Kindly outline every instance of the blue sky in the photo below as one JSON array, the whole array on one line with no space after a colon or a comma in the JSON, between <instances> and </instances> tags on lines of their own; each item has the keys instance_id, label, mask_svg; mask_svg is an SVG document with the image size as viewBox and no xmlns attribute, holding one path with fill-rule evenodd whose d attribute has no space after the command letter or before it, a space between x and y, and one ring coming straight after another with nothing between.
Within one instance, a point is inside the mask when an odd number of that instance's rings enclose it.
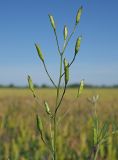
<instances>
[{"instance_id":1,"label":"blue sky","mask_svg":"<svg viewBox=\"0 0 118 160\"><path fill-rule=\"evenodd\" d=\"M49 21L48 14L52 14L55 20L57 28L57 31L59 38L60 45L62 45L63 39L63 26L66 24L70 33L73 27L75 20L76 13L79 7L83 5L84 9L79 26L78 27L75 34L70 42L68 47L66 51L66 56L69 61L73 56L74 48L76 40L79 35L83 35L83 38L80 51L78 56L70 71L70 83L77 83L84 78L86 83L93 84L105 84L109 85L114 84L118 84L118 0L64 0L9 0L1 0L0 3L0 84L6 84L13 83L17 85L23 85L27 84L27 74L31 75L34 82L40 85L44 83L50 84L47 77L45 73L42 65L37 55L34 45L35 41L39 43L46 60L46 63L51 74L55 81L57 82L58 76L58 70L59 65L58 60L59 59L54 35Z\"/></svg>"}]
</instances>

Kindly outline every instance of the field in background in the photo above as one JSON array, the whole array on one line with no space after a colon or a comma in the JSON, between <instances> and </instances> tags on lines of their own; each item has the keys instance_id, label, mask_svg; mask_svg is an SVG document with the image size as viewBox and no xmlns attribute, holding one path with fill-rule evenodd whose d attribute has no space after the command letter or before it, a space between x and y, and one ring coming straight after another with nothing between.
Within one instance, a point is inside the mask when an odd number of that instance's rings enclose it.
<instances>
[{"instance_id":1,"label":"field in background","mask_svg":"<svg viewBox=\"0 0 118 160\"><path fill-rule=\"evenodd\" d=\"M0 160L8 160L9 157L12 160L46 160L51 158L48 151L45 147L41 140L38 132L36 128L35 114L39 113L43 119L45 131L48 131L46 134L46 138L49 138L49 125L47 121L48 118L44 110L44 100L48 101L49 105L50 105L52 110L55 102L55 97L56 91L53 89L40 89L36 91L39 97L39 99L34 100L31 93L28 89L0 89ZM89 103L88 99L94 95L99 94L100 97L97 106L97 111L102 123L106 120L110 120L114 125L115 128L118 123L118 89L85 89L83 93L78 100L76 97L77 93L77 89L68 89L61 107L58 114L63 119L60 119L59 129L58 136L58 152L59 160L86 160L90 152L91 147L93 142L92 126L92 122L93 106ZM99 155L100 160L106 159L107 160L118 160L118 154L117 150L118 146L118 136L114 135L109 138L107 143L101 147Z\"/></svg>"}]
</instances>

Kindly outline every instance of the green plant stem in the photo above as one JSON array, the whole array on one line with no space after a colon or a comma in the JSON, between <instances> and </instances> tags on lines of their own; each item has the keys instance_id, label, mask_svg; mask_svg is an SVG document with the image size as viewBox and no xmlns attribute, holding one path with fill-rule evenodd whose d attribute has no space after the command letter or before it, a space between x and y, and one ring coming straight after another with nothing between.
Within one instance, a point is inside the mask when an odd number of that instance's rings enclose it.
<instances>
[{"instance_id":1,"label":"green plant stem","mask_svg":"<svg viewBox=\"0 0 118 160\"><path fill-rule=\"evenodd\" d=\"M66 83L64 89L64 90L62 94L61 98L59 101L60 94L60 90L61 80L63 76L65 73L62 74L62 67L63 59L63 55L68 44L71 38L75 31L77 25L75 25L73 30L66 42L64 40L64 45L61 53L58 40L57 34L55 29L54 31L54 35L55 33L56 40L58 51L60 55L60 72L58 85L57 87L51 78L48 72L47 71L46 67L45 66L45 62L44 65L45 69L48 75L48 76L53 84L57 90L56 102L54 114L53 120L54 130L54 140L53 138L54 143L53 148L54 146L53 153L53 160L56 160L57 159L56 154L56 146L57 130L57 122L56 120L57 112L60 106L64 96L66 89ZM69 65L69 67L71 66L75 59L76 55L74 55L74 57Z\"/></svg>"},{"instance_id":2,"label":"green plant stem","mask_svg":"<svg viewBox=\"0 0 118 160\"><path fill-rule=\"evenodd\" d=\"M50 75L47 69L45 62L43 62L44 68L50 80L51 81L55 88L57 88L56 84L55 84Z\"/></svg>"},{"instance_id":3,"label":"green plant stem","mask_svg":"<svg viewBox=\"0 0 118 160\"><path fill-rule=\"evenodd\" d=\"M94 157L94 160L97 160L97 158L99 150L99 145L97 145L96 150Z\"/></svg>"},{"instance_id":4,"label":"green plant stem","mask_svg":"<svg viewBox=\"0 0 118 160\"><path fill-rule=\"evenodd\" d=\"M74 56L72 60L69 64L69 67L72 65L76 57L75 53ZM63 77L65 73L66 72L62 73L61 77Z\"/></svg>"},{"instance_id":5,"label":"green plant stem","mask_svg":"<svg viewBox=\"0 0 118 160\"><path fill-rule=\"evenodd\" d=\"M76 29L77 25L75 23L75 25L72 32L68 38L64 46L62 53L64 53L67 46L70 40L74 33Z\"/></svg>"},{"instance_id":6,"label":"green plant stem","mask_svg":"<svg viewBox=\"0 0 118 160\"><path fill-rule=\"evenodd\" d=\"M61 98L56 108L55 113L55 115L58 110L60 106L64 96L66 91L66 87L67 87L65 84L64 90L62 94Z\"/></svg>"},{"instance_id":7,"label":"green plant stem","mask_svg":"<svg viewBox=\"0 0 118 160\"><path fill-rule=\"evenodd\" d=\"M57 131L57 126L56 117L57 113L56 115L57 112L55 112L58 105L59 98L60 88L61 80L62 68L63 56L61 53L60 58L60 73L58 85L57 91L56 102L54 114L54 149L53 154L54 160L56 160L56 145Z\"/></svg>"},{"instance_id":8,"label":"green plant stem","mask_svg":"<svg viewBox=\"0 0 118 160\"><path fill-rule=\"evenodd\" d=\"M58 51L61 56L61 53L58 40L57 34L55 29L54 32L56 40Z\"/></svg>"}]
</instances>

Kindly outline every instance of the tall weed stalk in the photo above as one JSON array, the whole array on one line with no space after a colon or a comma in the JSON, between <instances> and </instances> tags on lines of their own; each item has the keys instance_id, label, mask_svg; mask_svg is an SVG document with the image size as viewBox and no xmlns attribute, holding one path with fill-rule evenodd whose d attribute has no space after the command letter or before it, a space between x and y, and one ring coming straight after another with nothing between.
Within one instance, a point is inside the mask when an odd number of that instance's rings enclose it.
<instances>
[{"instance_id":1,"label":"tall weed stalk","mask_svg":"<svg viewBox=\"0 0 118 160\"><path fill-rule=\"evenodd\" d=\"M51 138L50 136L51 146L49 144L46 140L45 137L43 129L43 126L41 117L38 115L36 115L37 127L40 133L41 138L44 143L48 148L50 151L52 155L52 159L55 160L59 159L57 156L57 146L56 148L57 142L57 127L58 119L57 114L60 107L62 103L67 87L69 80L69 75L70 77L69 71L71 66L75 60L79 51L82 37L80 36L77 38L75 46L74 53L72 60L69 63L66 59L65 56L65 52L68 45L71 39L77 28L80 21L81 16L83 9L82 5L78 10L75 20L75 23L72 31L70 35L68 33L68 29L66 25L64 27L63 31L64 43L61 51L61 49L60 48L57 33L56 29L56 25L54 19L52 15L49 15L50 22L55 36L58 52L60 63L59 75L58 84L56 84L48 71L45 61L44 55L43 54L38 44L35 44L36 49L39 57L44 67L46 73L53 86L56 88L56 100L54 108L53 112L52 110L51 112L48 102L44 102L45 110L49 117L50 121L50 132ZM35 93L34 86L32 80L30 76L28 76L28 79L29 87L33 94L34 98L37 98L37 96ZM77 98L80 95L83 89L83 79L80 84L80 89L79 87ZM64 78L64 87L61 86L62 78ZM60 90L63 88L63 92L61 94Z\"/></svg>"}]
</instances>

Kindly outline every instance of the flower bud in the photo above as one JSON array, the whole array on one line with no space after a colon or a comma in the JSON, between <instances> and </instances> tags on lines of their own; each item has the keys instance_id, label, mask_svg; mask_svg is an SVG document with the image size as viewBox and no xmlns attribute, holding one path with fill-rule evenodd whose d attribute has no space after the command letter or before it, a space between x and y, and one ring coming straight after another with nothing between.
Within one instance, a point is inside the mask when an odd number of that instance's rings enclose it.
<instances>
[{"instance_id":1,"label":"flower bud","mask_svg":"<svg viewBox=\"0 0 118 160\"><path fill-rule=\"evenodd\" d=\"M39 56L39 58L40 58L42 62L44 62L44 58L40 48L37 44L35 44L36 50L37 48L37 52Z\"/></svg>"},{"instance_id":2,"label":"flower bud","mask_svg":"<svg viewBox=\"0 0 118 160\"><path fill-rule=\"evenodd\" d=\"M42 134L43 128L42 122L40 116L38 115L36 115L37 128L39 130L40 134Z\"/></svg>"},{"instance_id":3,"label":"flower bud","mask_svg":"<svg viewBox=\"0 0 118 160\"><path fill-rule=\"evenodd\" d=\"M50 109L47 102L44 102L45 108L48 115L51 115Z\"/></svg>"},{"instance_id":4,"label":"flower bud","mask_svg":"<svg viewBox=\"0 0 118 160\"><path fill-rule=\"evenodd\" d=\"M83 9L82 5L78 10L76 17L76 25L79 23Z\"/></svg>"},{"instance_id":5,"label":"flower bud","mask_svg":"<svg viewBox=\"0 0 118 160\"><path fill-rule=\"evenodd\" d=\"M77 97L78 97L82 94L84 86L84 80L81 80L80 85L78 91Z\"/></svg>"},{"instance_id":6,"label":"flower bud","mask_svg":"<svg viewBox=\"0 0 118 160\"><path fill-rule=\"evenodd\" d=\"M52 26L55 31L56 29L56 28L53 16L51 15L49 15L50 21Z\"/></svg>"},{"instance_id":7,"label":"flower bud","mask_svg":"<svg viewBox=\"0 0 118 160\"><path fill-rule=\"evenodd\" d=\"M81 41L82 37L81 36L79 37L78 38L76 42L75 49L75 54L77 54L80 48Z\"/></svg>"},{"instance_id":8,"label":"flower bud","mask_svg":"<svg viewBox=\"0 0 118 160\"><path fill-rule=\"evenodd\" d=\"M64 39L65 41L68 35L68 30L66 25L65 24L63 33L64 37Z\"/></svg>"},{"instance_id":9,"label":"flower bud","mask_svg":"<svg viewBox=\"0 0 118 160\"><path fill-rule=\"evenodd\" d=\"M69 65L67 61L66 60L65 58L64 60L64 65L65 77L65 84L67 84L69 80Z\"/></svg>"}]
</instances>

